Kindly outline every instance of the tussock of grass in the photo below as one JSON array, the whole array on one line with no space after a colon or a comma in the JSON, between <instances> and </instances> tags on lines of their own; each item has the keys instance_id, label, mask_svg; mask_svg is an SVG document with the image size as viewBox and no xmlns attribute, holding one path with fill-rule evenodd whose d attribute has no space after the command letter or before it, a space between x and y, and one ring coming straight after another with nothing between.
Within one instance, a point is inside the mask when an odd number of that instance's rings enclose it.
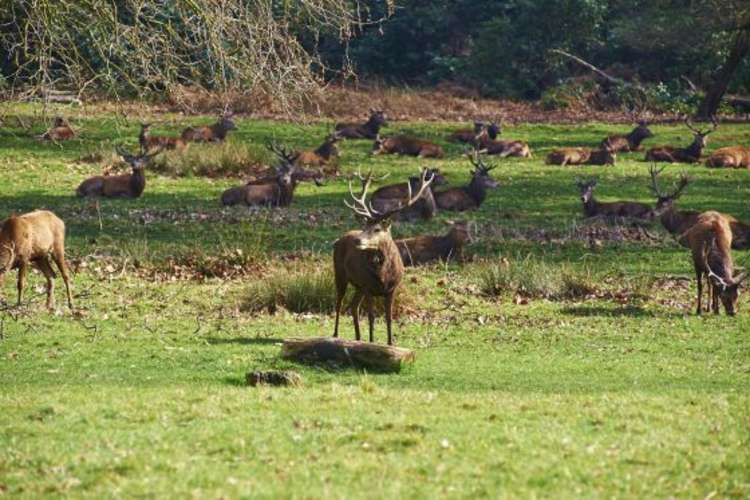
<instances>
[{"instance_id":1,"label":"tussock of grass","mask_svg":"<svg viewBox=\"0 0 750 500\"><path fill-rule=\"evenodd\" d=\"M268 154L261 146L232 142L226 142L222 144L191 144L185 149L178 151L170 151L160 155L152 162L151 169L162 174L177 177L201 176L206 177L237 177L258 172L266 169Z\"/></svg>"}]
</instances>

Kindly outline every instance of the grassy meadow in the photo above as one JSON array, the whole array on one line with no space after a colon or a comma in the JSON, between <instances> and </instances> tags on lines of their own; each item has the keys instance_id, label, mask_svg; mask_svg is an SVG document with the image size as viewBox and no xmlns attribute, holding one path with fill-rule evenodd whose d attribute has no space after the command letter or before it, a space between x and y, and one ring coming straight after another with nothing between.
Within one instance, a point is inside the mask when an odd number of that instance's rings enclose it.
<instances>
[{"instance_id":1,"label":"grassy meadow","mask_svg":"<svg viewBox=\"0 0 750 500\"><path fill-rule=\"evenodd\" d=\"M441 161L370 155L370 141L351 141L341 144L340 176L320 187L301 183L290 209L222 208L218 197L225 188L242 183L241 172L272 160L262 145L272 139L295 149L317 147L332 124L301 125L243 118L225 145L192 145L185 154L168 153L148 172L145 194L137 200L82 200L73 195L81 180L113 166L114 144L137 145L138 122L107 111L72 116L81 138L57 146L34 139L44 128L36 107L8 106L0 130L0 218L40 208L54 210L67 224L67 255L74 273L74 313L65 308L62 280L57 280L57 311L44 309L44 278L31 272L25 304L15 309L15 271L4 278L0 320L0 493L12 496L360 498L401 497L749 497L750 486L750 303L742 296L738 316L694 316L695 287L690 256L658 224L584 222L575 178L597 177L599 200L633 199L653 203L644 153L620 155L614 167L561 167L544 165L545 153L558 146L596 145L607 134L628 131L629 126L604 124L507 126L502 137L529 141L535 158L498 160L492 176L501 183L477 212L439 215L428 223L393 225L394 237L445 232L447 219L476 221L470 261L407 270L395 324L396 344L416 350L417 362L395 375L294 365L278 358L282 338L331 335L333 329L332 242L358 223L343 202L348 193L346 175L359 169L391 174L386 182L399 182L425 164L439 166L453 186L467 182L471 167L460 147L444 140L457 123L391 122L385 132L408 132L440 142L448 154ZM719 210L750 222L750 171L715 170L699 165L669 165L660 177L665 190L685 171L694 179L677 205L682 208ZM300 388L246 387L245 373L265 369L295 369L305 378ZM709 148L750 143L750 125L724 124L710 137ZM660 125L645 145L689 143L693 135L682 125ZM176 135L188 124L211 123L211 117L159 116L152 132ZM385 342L385 323L378 317L375 340ZM343 337L354 338L350 317L343 318ZM745 266L750 256L734 250L736 265Z\"/></svg>"}]
</instances>

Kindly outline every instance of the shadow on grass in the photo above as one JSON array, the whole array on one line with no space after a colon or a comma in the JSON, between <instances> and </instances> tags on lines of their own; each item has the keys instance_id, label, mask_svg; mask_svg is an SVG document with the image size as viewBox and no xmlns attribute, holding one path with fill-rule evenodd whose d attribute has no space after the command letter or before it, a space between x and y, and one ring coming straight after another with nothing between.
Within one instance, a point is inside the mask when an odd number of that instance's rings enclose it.
<instances>
[{"instance_id":1,"label":"shadow on grass","mask_svg":"<svg viewBox=\"0 0 750 500\"><path fill-rule=\"evenodd\" d=\"M646 310L639 306L612 307L600 306L576 306L560 309L563 314L580 317L593 317L597 316L614 317L656 317L654 313Z\"/></svg>"},{"instance_id":2,"label":"shadow on grass","mask_svg":"<svg viewBox=\"0 0 750 500\"><path fill-rule=\"evenodd\" d=\"M283 339L276 338L256 337L234 337L228 338L210 337L205 340L210 344L215 345L233 344L248 345L274 345L283 343Z\"/></svg>"}]
</instances>

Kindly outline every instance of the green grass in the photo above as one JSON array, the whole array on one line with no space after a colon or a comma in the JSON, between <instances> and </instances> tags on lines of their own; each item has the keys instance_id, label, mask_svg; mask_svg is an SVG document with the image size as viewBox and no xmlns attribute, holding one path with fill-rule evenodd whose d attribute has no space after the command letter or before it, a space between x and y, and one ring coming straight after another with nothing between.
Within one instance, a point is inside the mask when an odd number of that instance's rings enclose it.
<instances>
[{"instance_id":1,"label":"green grass","mask_svg":"<svg viewBox=\"0 0 750 500\"><path fill-rule=\"evenodd\" d=\"M560 168L542 164L546 151L556 146L596 144L604 135L628 128L597 123L578 126L522 125L505 129L504 136L529 140L536 154L534 160L504 160L492 174L503 184L470 219L477 221L479 241L467 248L475 262L408 269L403 283L404 307L395 324L397 344L417 350L417 362L395 376L296 366L277 357L283 337L331 335L330 253L333 240L358 224L341 203L347 191L345 179L331 180L323 187L301 184L290 210L222 209L217 198L239 179L149 174L145 193L139 200L102 200L99 208L72 195L78 182L101 170L103 163L77 163L76 159L98 150L105 157L113 143L135 144L138 127L112 115L92 113L72 120L83 129L82 139L60 146L39 143L17 128L0 129L1 215L49 207L67 224L67 252L74 266L75 316L62 307L54 314L45 312L42 276L32 273L25 306L0 312L0 492L16 496L385 497L696 497L750 496L750 312L743 296L738 317L693 316L694 286L689 255L656 225L646 228L653 238L637 239L634 231L583 223L574 178L597 176L599 198L649 201L647 165L640 154L624 155L615 167ZM681 208L717 209L750 221L750 172L667 166L664 183L686 169L695 180L680 201ZM316 147L329 124L304 126L244 119L229 140L237 151L253 151L272 137L293 147ZM400 157L369 157L369 142L346 142L341 148L343 173L371 167L394 182L414 172L422 162ZM393 123L388 131L411 131L439 141L449 154L437 164L455 185L468 179L469 163L460 158L461 148L441 139L456 124ZM302 388L245 388L246 371L295 368L306 379ZM723 125L711 138L710 149L750 142L750 125ZM432 223L394 226L396 236L442 232L451 214L441 214ZM689 133L681 126L658 126L648 145L689 141ZM284 299L273 316L246 302L280 290ZM15 301L14 272L1 287L4 299ZM183 125L209 121L195 118L159 130L176 135ZM349 317L341 322L344 338L354 337ZM19 105L5 111L30 115L38 110ZM377 319L376 340L385 341L384 323ZM518 289L538 290L516 300ZM748 261L745 253L733 252L739 264Z\"/></svg>"}]
</instances>

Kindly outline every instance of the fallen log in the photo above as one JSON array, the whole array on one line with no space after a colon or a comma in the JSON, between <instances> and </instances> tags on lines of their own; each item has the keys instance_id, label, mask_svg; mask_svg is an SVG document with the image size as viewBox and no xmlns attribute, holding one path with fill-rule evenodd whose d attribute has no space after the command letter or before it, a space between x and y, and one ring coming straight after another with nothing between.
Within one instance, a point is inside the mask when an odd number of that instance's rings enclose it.
<instances>
[{"instance_id":1,"label":"fallen log","mask_svg":"<svg viewBox=\"0 0 750 500\"><path fill-rule=\"evenodd\" d=\"M345 367L350 366L380 372L398 372L404 363L415 361L415 353L408 349L366 342L345 340L328 337L319 337L317 338L296 338L288 339L283 342L281 353L282 358L306 364L326 364Z\"/></svg>"}]
</instances>

